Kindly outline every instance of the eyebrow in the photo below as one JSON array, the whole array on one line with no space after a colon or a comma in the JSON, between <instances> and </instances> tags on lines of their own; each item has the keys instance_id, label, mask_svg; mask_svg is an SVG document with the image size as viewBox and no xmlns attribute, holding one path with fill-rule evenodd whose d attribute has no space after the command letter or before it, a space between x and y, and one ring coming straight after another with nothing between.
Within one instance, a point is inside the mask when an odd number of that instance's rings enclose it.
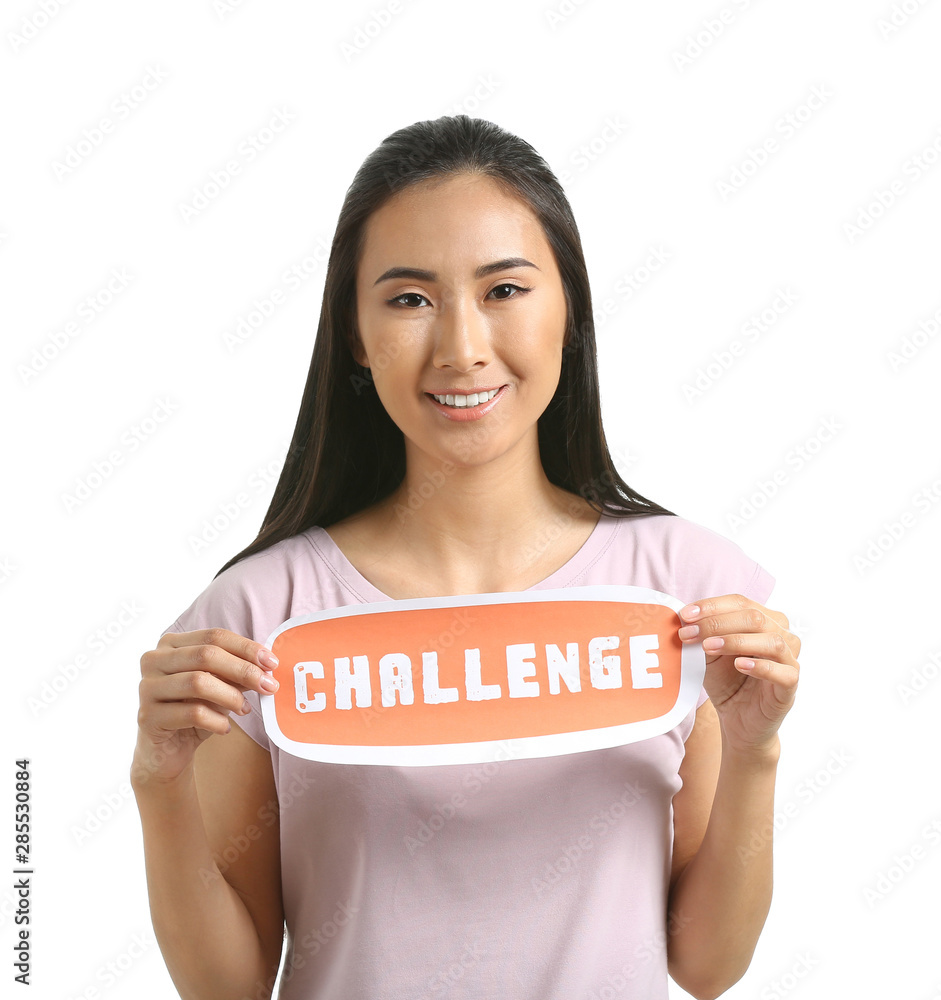
<instances>
[{"instance_id":1,"label":"eyebrow","mask_svg":"<svg viewBox=\"0 0 941 1000\"><path fill-rule=\"evenodd\" d=\"M415 280L432 282L437 281L437 273L429 270L402 266L396 266L388 269L374 282L374 286L384 281L393 279L410 278ZM475 270L475 278L482 278L494 273L505 270L524 267L532 267L539 270L537 266L524 258L516 257L511 257L481 265Z\"/></svg>"}]
</instances>

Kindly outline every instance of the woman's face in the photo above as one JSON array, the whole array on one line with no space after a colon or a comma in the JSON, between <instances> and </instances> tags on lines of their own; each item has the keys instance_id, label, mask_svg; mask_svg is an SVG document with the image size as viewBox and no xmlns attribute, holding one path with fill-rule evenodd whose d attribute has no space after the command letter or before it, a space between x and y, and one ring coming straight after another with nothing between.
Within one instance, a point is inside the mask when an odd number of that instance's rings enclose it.
<instances>
[{"instance_id":1,"label":"woman's face","mask_svg":"<svg viewBox=\"0 0 941 1000\"><path fill-rule=\"evenodd\" d=\"M371 369L374 386L387 412L405 436L407 459L417 459L416 449L437 460L465 467L483 464L515 451L518 458L538 457L537 420L553 397L559 379L566 318L564 291L554 255L535 214L522 200L506 195L491 178L464 174L414 185L398 193L369 218L357 278L357 312L360 340L355 360Z\"/></svg>"}]
</instances>

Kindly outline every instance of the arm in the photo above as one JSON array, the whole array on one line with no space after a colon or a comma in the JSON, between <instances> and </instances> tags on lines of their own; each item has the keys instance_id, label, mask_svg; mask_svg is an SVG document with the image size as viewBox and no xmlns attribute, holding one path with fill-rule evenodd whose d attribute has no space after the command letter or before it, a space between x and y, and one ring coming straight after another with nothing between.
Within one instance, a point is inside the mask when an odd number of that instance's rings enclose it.
<instances>
[{"instance_id":1,"label":"arm","mask_svg":"<svg viewBox=\"0 0 941 1000\"><path fill-rule=\"evenodd\" d=\"M280 960L283 936L277 797L269 754L218 710L210 716L208 704L178 698L184 692L168 686L182 683L201 685L224 707L227 698L242 700L241 692L206 674L188 674L200 680L180 681L180 657L188 655L180 650L164 652L142 682L141 726L130 775L141 818L149 899L155 933L173 982L183 1000L254 1000L270 996ZM185 730L177 727L181 712L193 714L204 730ZM202 733L201 743L181 747L180 734ZM158 743L153 736L163 728L176 730L176 737ZM172 693L178 700L162 700ZM212 659L222 660L218 649ZM180 641L172 635L166 643Z\"/></svg>"},{"instance_id":2,"label":"arm","mask_svg":"<svg viewBox=\"0 0 941 1000\"><path fill-rule=\"evenodd\" d=\"M679 773L684 785L674 798L674 852L670 892L671 934L668 945L668 969L677 983L700 1000L713 1000L738 981L747 969L771 903L774 788L780 746L777 730L793 703L799 674L800 640L788 631L788 618L736 593L697 602L699 607L682 609L683 619L694 624L679 629L682 641L702 641L707 663L705 686L710 699L700 706Z\"/></svg>"},{"instance_id":3,"label":"arm","mask_svg":"<svg viewBox=\"0 0 941 1000\"><path fill-rule=\"evenodd\" d=\"M674 798L674 848L669 907L674 929L668 948L668 969L675 982L700 1000L718 997L746 972L770 907L772 887L772 821L777 752L751 757L731 750L723 741L717 713L709 700L699 708L680 771L683 786Z\"/></svg>"}]
</instances>

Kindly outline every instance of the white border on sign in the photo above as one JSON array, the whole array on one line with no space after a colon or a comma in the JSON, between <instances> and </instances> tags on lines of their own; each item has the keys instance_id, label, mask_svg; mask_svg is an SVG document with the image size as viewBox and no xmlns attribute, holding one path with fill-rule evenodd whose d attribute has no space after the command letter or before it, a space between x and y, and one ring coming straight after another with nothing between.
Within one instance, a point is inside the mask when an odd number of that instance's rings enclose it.
<instances>
[{"instance_id":1,"label":"white border on sign","mask_svg":"<svg viewBox=\"0 0 941 1000\"><path fill-rule=\"evenodd\" d=\"M509 759L546 757L614 747L662 735L675 727L695 707L705 674L705 655L700 643L687 643L682 646L680 686L675 704L669 712L655 719L590 730L488 741L402 746L316 744L292 740L282 732L277 719L273 694L259 695L266 734L281 749L297 757L320 762L396 766L422 766L485 763ZM270 650L276 638L285 631L304 624L338 618L399 611L440 608L448 609L486 605L563 601L614 601L664 605L676 611L687 605L670 595L648 588L619 585L592 585L552 590L494 593L434 598L421 598L350 605L287 619L272 632L266 644Z\"/></svg>"}]
</instances>

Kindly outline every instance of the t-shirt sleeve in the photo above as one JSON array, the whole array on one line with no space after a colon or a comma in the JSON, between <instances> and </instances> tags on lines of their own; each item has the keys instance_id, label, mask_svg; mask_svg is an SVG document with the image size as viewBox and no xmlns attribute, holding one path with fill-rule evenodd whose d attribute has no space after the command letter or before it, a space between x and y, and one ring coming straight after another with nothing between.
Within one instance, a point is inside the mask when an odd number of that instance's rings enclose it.
<instances>
[{"instance_id":1,"label":"t-shirt sleeve","mask_svg":"<svg viewBox=\"0 0 941 1000\"><path fill-rule=\"evenodd\" d=\"M186 632L207 628L223 628L263 643L267 640L267 635L256 635L256 624L249 595L240 584L243 574L235 572L239 564L215 578L182 614L160 634ZM240 727L256 742L270 752L271 746L265 731L258 692L253 691L243 691L251 707L251 712L244 716L229 713L229 720Z\"/></svg>"}]
</instances>

